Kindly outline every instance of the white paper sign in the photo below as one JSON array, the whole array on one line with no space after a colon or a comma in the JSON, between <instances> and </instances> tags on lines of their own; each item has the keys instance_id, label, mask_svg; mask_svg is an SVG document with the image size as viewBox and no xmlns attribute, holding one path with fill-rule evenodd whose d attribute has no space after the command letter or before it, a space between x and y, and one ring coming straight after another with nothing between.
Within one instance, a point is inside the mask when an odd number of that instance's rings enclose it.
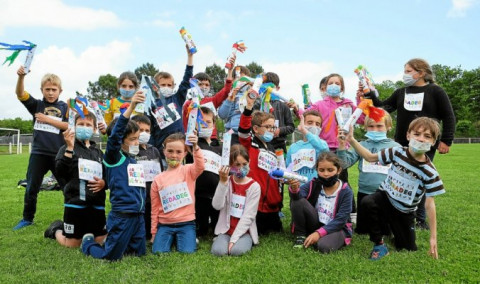
<instances>
[{"instance_id":1,"label":"white paper sign","mask_svg":"<svg viewBox=\"0 0 480 284\"><path fill-rule=\"evenodd\" d=\"M222 166L229 166L230 152L231 144L231 140L233 131L231 128L229 131L224 134L223 138L224 142L223 140L222 152L221 163Z\"/></svg>"},{"instance_id":2,"label":"white paper sign","mask_svg":"<svg viewBox=\"0 0 480 284\"><path fill-rule=\"evenodd\" d=\"M277 157L273 154L263 149L261 149L258 158L258 167L268 172L277 167Z\"/></svg>"},{"instance_id":3,"label":"white paper sign","mask_svg":"<svg viewBox=\"0 0 480 284\"><path fill-rule=\"evenodd\" d=\"M422 93L410 94L405 93L404 106L405 109L409 111L421 111L423 107L424 95L423 91Z\"/></svg>"},{"instance_id":4,"label":"white paper sign","mask_svg":"<svg viewBox=\"0 0 480 284\"><path fill-rule=\"evenodd\" d=\"M204 157L205 167L205 171L208 171L218 175L221 165L221 156L211 151L207 150L202 150L203 155Z\"/></svg>"},{"instance_id":5,"label":"white paper sign","mask_svg":"<svg viewBox=\"0 0 480 284\"><path fill-rule=\"evenodd\" d=\"M160 164L158 160L139 160L141 161L137 161L137 163L143 165L144 169L145 176L145 180L146 182L150 182L154 180L155 176L162 172L161 171Z\"/></svg>"},{"instance_id":6,"label":"white paper sign","mask_svg":"<svg viewBox=\"0 0 480 284\"><path fill-rule=\"evenodd\" d=\"M369 162L364 159L362 159L362 171L364 172L373 173L388 174L388 172L391 166L391 164L385 165L385 166L380 164L379 162Z\"/></svg>"},{"instance_id":7,"label":"white paper sign","mask_svg":"<svg viewBox=\"0 0 480 284\"><path fill-rule=\"evenodd\" d=\"M157 109L157 110L154 114L155 118L161 130L172 124L176 121L178 121L181 117L177 111L174 103L171 103L166 106L175 114L176 119L175 121L169 116L167 112L164 108L163 106Z\"/></svg>"},{"instance_id":8,"label":"white paper sign","mask_svg":"<svg viewBox=\"0 0 480 284\"><path fill-rule=\"evenodd\" d=\"M302 149L291 155L291 157L293 165L293 171L297 171L304 167L313 168L315 165L316 154L315 149Z\"/></svg>"},{"instance_id":9,"label":"white paper sign","mask_svg":"<svg viewBox=\"0 0 480 284\"><path fill-rule=\"evenodd\" d=\"M127 169L128 175L128 184L129 186L133 186L146 187L145 179L145 175L144 168L142 164L129 164Z\"/></svg>"},{"instance_id":10,"label":"white paper sign","mask_svg":"<svg viewBox=\"0 0 480 284\"><path fill-rule=\"evenodd\" d=\"M236 194L232 194L232 197L230 205L230 215L237 218L241 218L242 215L244 210L246 197L245 196L241 196Z\"/></svg>"},{"instance_id":11,"label":"white paper sign","mask_svg":"<svg viewBox=\"0 0 480 284\"><path fill-rule=\"evenodd\" d=\"M79 179L88 181L93 180L94 180L94 177L102 178L102 165L98 162L86 159L80 158L79 157L78 162Z\"/></svg>"},{"instance_id":12,"label":"white paper sign","mask_svg":"<svg viewBox=\"0 0 480 284\"><path fill-rule=\"evenodd\" d=\"M59 134L61 130L47 123L40 122L37 120L36 120L34 125L34 129L40 131L48 132L50 133ZM49 118L59 121L62 121L62 119L58 117L53 116L49 116Z\"/></svg>"},{"instance_id":13,"label":"white paper sign","mask_svg":"<svg viewBox=\"0 0 480 284\"><path fill-rule=\"evenodd\" d=\"M186 182L169 186L159 191L160 198L163 206L163 211L166 213L191 204L194 203L191 196Z\"/></svg>"},{"instance_id":14,"label":"white paper sign","mask_svg":"<svg viewBox=\"0 0 480 284\"><path fill-rule=\"evenodd\" d=\"M419 180L401 171L391 170L386 179L382 184L383 187L390 197L400 202L410 205L412 204L420 182Z\"/></svg>"},{"instance_id":15,"label":"white paper sign","mask_svg":"<svg viewBox=\"0 0 480 284\"><path fill-rule=\"evenodd\" d=\"M352 108L349 106L345 106L341 107L338 107L339 111L340 109L341 115L342 117L344 122L345 122L349 119L352 114Z\"/></svg>"},{"instance_id":16,"label":"white paper sign","mask_svg":"<svg viewBox=\"0 0 480 284\"><path fill-rule=\"evenodd\" d=\"M322 224L328 224L334 217L334 209L336 198L328 198L328 199L323 195L321 194L318 199L317 208L319 220Z\"/></svg>"}]
</instances>

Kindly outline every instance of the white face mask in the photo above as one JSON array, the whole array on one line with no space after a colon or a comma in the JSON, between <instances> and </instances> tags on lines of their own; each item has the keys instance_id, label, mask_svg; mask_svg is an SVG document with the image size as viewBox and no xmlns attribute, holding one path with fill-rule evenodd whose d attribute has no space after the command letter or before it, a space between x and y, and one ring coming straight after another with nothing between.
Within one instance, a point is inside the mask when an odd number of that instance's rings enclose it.
<instances>
[{"instance_id":1,"label":"white face mask","mask_svg":"<svg viewBox=\"0 0 480 284\"><path fill-rule=\"evenodd\" d=\"M139 145L129 145L129 152L128 150L129 154L130 154L134 156L138 155L139 151Z\"/></svg>"},{"instance_id":2,"label":"white face mask","mask_svg":"<svg viewBox=\"0 0 480 284\"><path fill-rule=\"evenodd\" d=\"M208 87L206 88L200 88L204 97L211 97L212 95L210 91L210 88Z\"/></svg>"},{"instance_id":3,"label":"white face mask","mask_svg":"<svg viewBox=\"0 0 480 284\"><path fill-rule=\"evenodd\" d=\"M202 138L210 138L213 132L213 128L201 128L201 129L198 134L199 137Z\"/></svg>"},{"instance_id":4,"label":"white face mask","mask_svg":"<svg viewBox=\"0 0 480 284\"><path fill-rule=\"evenodd\" d=\"M409 147L414 153L421 154L428 152L431 148L432 144L428 142L421 142L413 138L411 138L409 142Z\"/></svg>"},{"instance_id":5,"label":"white face mask","mask_svg":"<svg viewBox=\"0 0 480 284\"><path fill-rule=\"evenodd\" d=\"M150 133L145 132L141 132L139 136L139 143L142 144L147 144L150 139Z\"/></svg>"},{"instance_id":6,"label":"white face mask","mask_svg":"<svg viewBox=\"0 0 480 284\"><path fill-rule=\"evenodd\" d=\"M319 136L321 132L321 127L313 126L305 126L306 129L311 133L316 136Z\"/></svg>"},{"instance_id":7,"label":"white face mask","mask_svg":"<svg viewBox=\"0 0 480 284\"><path fill-rule=\"evenodd\" d=\"M159 90L160 93L165 97L169 97L173 95L174 94L173 92L173 88L167 87L161 87Z\"/></svg>"}]
</instances>

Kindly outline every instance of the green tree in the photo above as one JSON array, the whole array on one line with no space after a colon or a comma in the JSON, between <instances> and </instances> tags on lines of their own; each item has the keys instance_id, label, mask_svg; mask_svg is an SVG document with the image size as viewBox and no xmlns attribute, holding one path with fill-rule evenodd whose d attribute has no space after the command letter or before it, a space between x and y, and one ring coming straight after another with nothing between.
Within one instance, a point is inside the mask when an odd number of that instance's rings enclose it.
<instances>
[{"instance_id":1,"label":"green tree","mask_svg":"<svg viewBox=\"0 0 480 284\"><path fill-rule=\"evenodd\" d=\"M212 79L211 90L215 93L221 90L224 86L227 75L225 72L224 68L214 63L215 64L206 67L205 69L205 73L209 75Z\"/></svg>"},{"instance_id":2,"label":"green tree","mask_svg":"<svg viewBox=\"0 0 480 284\"><path fill-rule=\"evenodd\" d=\"M262 66L253 61L247 65L245 66L250 70L251 74L251 77L255 78L258 74L260 74L264 72L264 70Z\"/></svg>"},{"instance_id":3,"label":"green tree","mask_svg":"<svg viewBox=\"0 0 480 284\"><path fill-rule=\"evenodd\" d=\"M148 63L148 62L144 64L137 68L136 68L134 72L138 79L141 80L143 74L144 75L152 77L157 73L160 71L151 63Z\"/></svg>"},{"instance_id":4,"label":"green tree","mask_svg":"<svg viewBox=\"0 0 480 284\"><path fill-rule=\"evenodd\" d=\"M117 77L110 74L101 75L97 81L92 83L89 80L88 85L86 98L97 101L104 102L116 96L118 91L117 90Z\"/></svg>"},{"instance_id":5,"label":"green tree","mask_svg":"<svg viewBox=\"0 0 480 284\"><path fill-rule=\"evenodd\" d=\"M18 117L14 119L6 119L0 120L0 127L2 128L6 128L19 129L21 134L26 134L33 133L33 121L31 120L22 120L22 119Z\"/></svg>"}]
</instances>

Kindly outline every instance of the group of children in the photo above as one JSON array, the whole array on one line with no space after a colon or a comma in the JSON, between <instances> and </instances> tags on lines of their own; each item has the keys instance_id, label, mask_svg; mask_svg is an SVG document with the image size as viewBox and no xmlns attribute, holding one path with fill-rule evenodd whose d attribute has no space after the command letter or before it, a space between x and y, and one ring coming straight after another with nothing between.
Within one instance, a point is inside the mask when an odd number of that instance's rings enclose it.
<instances>
[{"instance_id":1,"label":"group of children","mask_svg":"<svg viewBox=\"0 0 480 284\"><path fill-rule=\"evenodd\" d=\"M147 241L151 241L153 253L171 252L174 242L177 252L195 253L198 237L208 235L210 228L214 228L214 239L211 250L214 255L243 255L259 242L259 235L282 231L283 185L288 184L292 217L291 229L295 237L294 247L313 247L323 253L329 253L350 244L354 232L350 214L358 207L356 233L369 234L374 247L369 258L379 259L389 253L382 236L393 233L397 249L415 250L414 212L423 195L427 196L426 206L431 228L430 253L437 258L435 203L433 197L444 192L443 185L435 168L425 154L440 136L438 122L422 116L411 123L407 133L409 147L403 147L386 137L393 125L388 112L378 121L363 116L359 121L365 125L367 140L359 143L353 136L353 128L348 133L339 129L334 110L339 110L345 120L355 111L356 106L343 96L345 88L342 76L333 73L322 80L321 90L325 97L305 110L298 109L297 105L277 100L272 101L273 112L258 111L258 95L249 83L232 88L234 69L229 69L224 88L214 96L210 89L211 79L204 73L195 74L203 95L199 111L204 122L186 135L188 111L191 101L187 99L189 80L193 75L193 55L187 49L188 59L184 77L175 93L173 76L166 72L160 72L153 77L159 88L153 115L134 112L138 104L144 103L146 98L134 74L130 72L121 73L118 83L119 97L112 99L104 118L107 125L98 122L94 112L75 115L75 129L67 128L67 104L58 100L61 90L60 78L51 74L46 74L41 83L43 100L35 100L22 88L25 75L23 67L18 70L17 97L34 117L34 141L28 168L23 217L14 230L33 224L39 185L43 175L50 169L61 184L64 194L64 218L52 223L45 232L45 237L55 239L62 245L69 247L81 247L83 253L95 258L118 260L126 254L145 255ZM217 112L225 123L231 145L228 165L221 166L222 148L215 127ZM294 177L280 181L268 174L282 164L285 155L287 170L308 178L302 183ZM286 151L286 136L294 131L291 107L300 119L298 130L305 136ZM358 162L360 173L356 205L348 179L347 168ZM91 139L96 130L109 136L104 154ZM278 91L280 79L274 72L264 74L264 82L273 84ZM111 211L105 219L105 201L107 188L110 192ZM241 66L240 75L249 75L249 70Z\"/></svg>"}]
</instances>

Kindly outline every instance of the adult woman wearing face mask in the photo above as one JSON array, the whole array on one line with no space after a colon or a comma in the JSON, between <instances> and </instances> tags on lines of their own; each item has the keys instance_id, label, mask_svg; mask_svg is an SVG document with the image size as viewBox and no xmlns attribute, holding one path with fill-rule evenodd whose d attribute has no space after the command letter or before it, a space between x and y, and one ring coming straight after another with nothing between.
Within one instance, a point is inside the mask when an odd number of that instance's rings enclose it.
<instances>
[{"instance_id":1,"label":"adult woman wearing face mask","mask_svg":"<svg viewBox=\"0 0 480 284\"><path fill-rule=\"evenodd\" d=\"M435 84L434 75L431 66L424 59L415 58L408 61L405 65L403 79L405 87L396 90L390 97L383 101L379 100L377 96L371 93L365 94L365 97L372 99L375 106L380 106L390 113L397 111L397 120L394 140L404 146L408 146L409 143L406 136L409 124L416 118L424 116L435 119L443 124L442 135L426 154L432 162L437 148L440 154L447 154L454 138L455 126L455 116L448 96L444 90L439 86ZM419 205L417 212L417 225L422 228L428 229L425 220L424 198ZM356 96L363 97L363 92L359 89Z\"/></svg>"}]
</instances>

